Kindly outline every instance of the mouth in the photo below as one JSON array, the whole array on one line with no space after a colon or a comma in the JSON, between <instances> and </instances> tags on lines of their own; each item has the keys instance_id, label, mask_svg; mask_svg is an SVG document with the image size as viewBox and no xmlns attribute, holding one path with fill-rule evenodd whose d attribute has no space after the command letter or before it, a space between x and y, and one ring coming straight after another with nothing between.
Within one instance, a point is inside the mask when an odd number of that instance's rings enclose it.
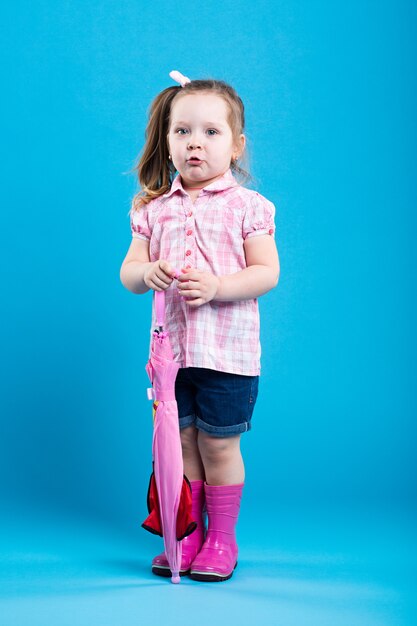
<instances>
[{"instance_id":1,"label":"mouth","mask_svg":"<svg viewBox=\"0 0 417 626\"><path fill-rule=\"evenodd\" d=\"M193 165L198 165L202 163L203 161L197 157L189 157L191 158L187 159L187 163Z\"/></svg>"}]
</instances>

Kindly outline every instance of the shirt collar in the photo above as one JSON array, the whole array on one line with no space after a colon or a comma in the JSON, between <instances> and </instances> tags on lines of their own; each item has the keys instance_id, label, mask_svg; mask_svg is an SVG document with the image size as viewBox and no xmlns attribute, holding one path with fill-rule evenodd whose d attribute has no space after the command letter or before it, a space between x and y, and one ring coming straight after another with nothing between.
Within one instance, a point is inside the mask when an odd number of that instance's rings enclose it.
<instances>
[{"instance_id":1,"label":"shirt collar","mask_svg":"<svg viewBox=\"0 0 417 626\"><path fill-rule=\"evenodd\" d=\"M230 167L222 177L216 180L212 183L201 189L206 192L217 192L225 190L239 185L232 173ZM188 195L184 189L182 185L181 178L179 174L177 174L172 183L170 190L161 197L169 197L178 191L182 192L184 194Z\"/></svg>"}]
</instances>

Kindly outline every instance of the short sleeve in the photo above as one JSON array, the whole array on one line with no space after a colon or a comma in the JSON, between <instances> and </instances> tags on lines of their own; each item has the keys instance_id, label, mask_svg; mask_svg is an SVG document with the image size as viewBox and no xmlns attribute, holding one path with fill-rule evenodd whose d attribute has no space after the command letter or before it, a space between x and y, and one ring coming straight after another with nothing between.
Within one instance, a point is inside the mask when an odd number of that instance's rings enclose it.
<instances>
[{"instance_id":1,"label":"short sleeve","mask_svg":"<svg viewBox=\"0 0 417 626\"><path fill-rule=\"evenodd\" d=\"M132 237L139 239L150 240L151 236L149 225L149 214L148 205L144 204L138 205L138 201L136 197L132 200L132 206L130 212L130 222Z\"/></svg>"},{"instance_id":2,"label":"short sleeve","mask_svg":"<svg viewBox=\"0 0 417 626\"><path fill-rule=\"evenodd\" d=\"M275 208L274 204L256 192L251 198L243 218L243 230L242 234L244 240L249 237L268 234L274 237L275 229L275 225L274 221L275 213Z\"/></svg>"}]
</instances>

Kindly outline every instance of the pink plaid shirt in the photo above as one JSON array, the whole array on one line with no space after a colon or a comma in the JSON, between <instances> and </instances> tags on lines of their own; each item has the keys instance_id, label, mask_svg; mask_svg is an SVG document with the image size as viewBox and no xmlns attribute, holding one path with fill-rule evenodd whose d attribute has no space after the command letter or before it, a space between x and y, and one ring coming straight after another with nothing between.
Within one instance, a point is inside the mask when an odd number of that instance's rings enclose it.
<instances>
[{"instance_id":1,"label":"pink plaid shirt","mask_svg":"<svg viewBox=\"0 0 417 626\"><path fill-rule=\"evenodd\" d=\"M138 208L134 198L130 214L132 237L149 241L150 260L166 259L175 269L191 267L221 276L236 273L246 267L243 243L247 237L268 234L274 236L274 205L261 195L238 184L232 173L229 169L222 177L203 189L194 204L183 188L179 174L174 179L169 192ZM182 300L177 291L175 280L166 292L166 324L176 361L180 362L182 367L198 367L245 375L258 375L260 371L259 313L257 299L232 302L211 301L197 308L191 308ZM155 325L155 313L153 309L151 333Z\"/></svg>"}]
</instances>

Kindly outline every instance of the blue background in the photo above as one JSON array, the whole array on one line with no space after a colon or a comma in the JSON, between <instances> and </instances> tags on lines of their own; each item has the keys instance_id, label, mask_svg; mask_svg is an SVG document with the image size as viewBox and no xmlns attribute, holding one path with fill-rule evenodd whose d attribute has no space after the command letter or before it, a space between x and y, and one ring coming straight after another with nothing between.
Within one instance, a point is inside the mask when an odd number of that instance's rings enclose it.
<instances>
[{"instance_id":1,"label":"blue background","mask_svg":"<svg viewBox=\"0 0 417 626\"><path fill-rule=\"evenodd\" d=\"M138 183L131 171L142 145L148 105L157 93L173 83L167 73L174 68L193 78L217 77L234 85L247 107L247 133L254 187L275 203L281 276L278 288L261 299L263 353L261 387L251 432L242 438L247 474L243 518L253 520L256 511L264 510L272 532L284 509L300 519L316 510L378 511L377 519L397 510L413 516L416 492L415 210L416 206L416 5L412 2L250 1L213 3L114 1L18 1L2 8L0 118L3 153L1 172L1 380L0 485L5 519L47 519L57 515L129 534L138 553L154 540L138 528L145 515L145 500L150 464L152 427L144 366L147 356L151 295L136 296L125 290L119 280L119 269L130 242L128 211Z\"/></svg>"}]
</instances>

